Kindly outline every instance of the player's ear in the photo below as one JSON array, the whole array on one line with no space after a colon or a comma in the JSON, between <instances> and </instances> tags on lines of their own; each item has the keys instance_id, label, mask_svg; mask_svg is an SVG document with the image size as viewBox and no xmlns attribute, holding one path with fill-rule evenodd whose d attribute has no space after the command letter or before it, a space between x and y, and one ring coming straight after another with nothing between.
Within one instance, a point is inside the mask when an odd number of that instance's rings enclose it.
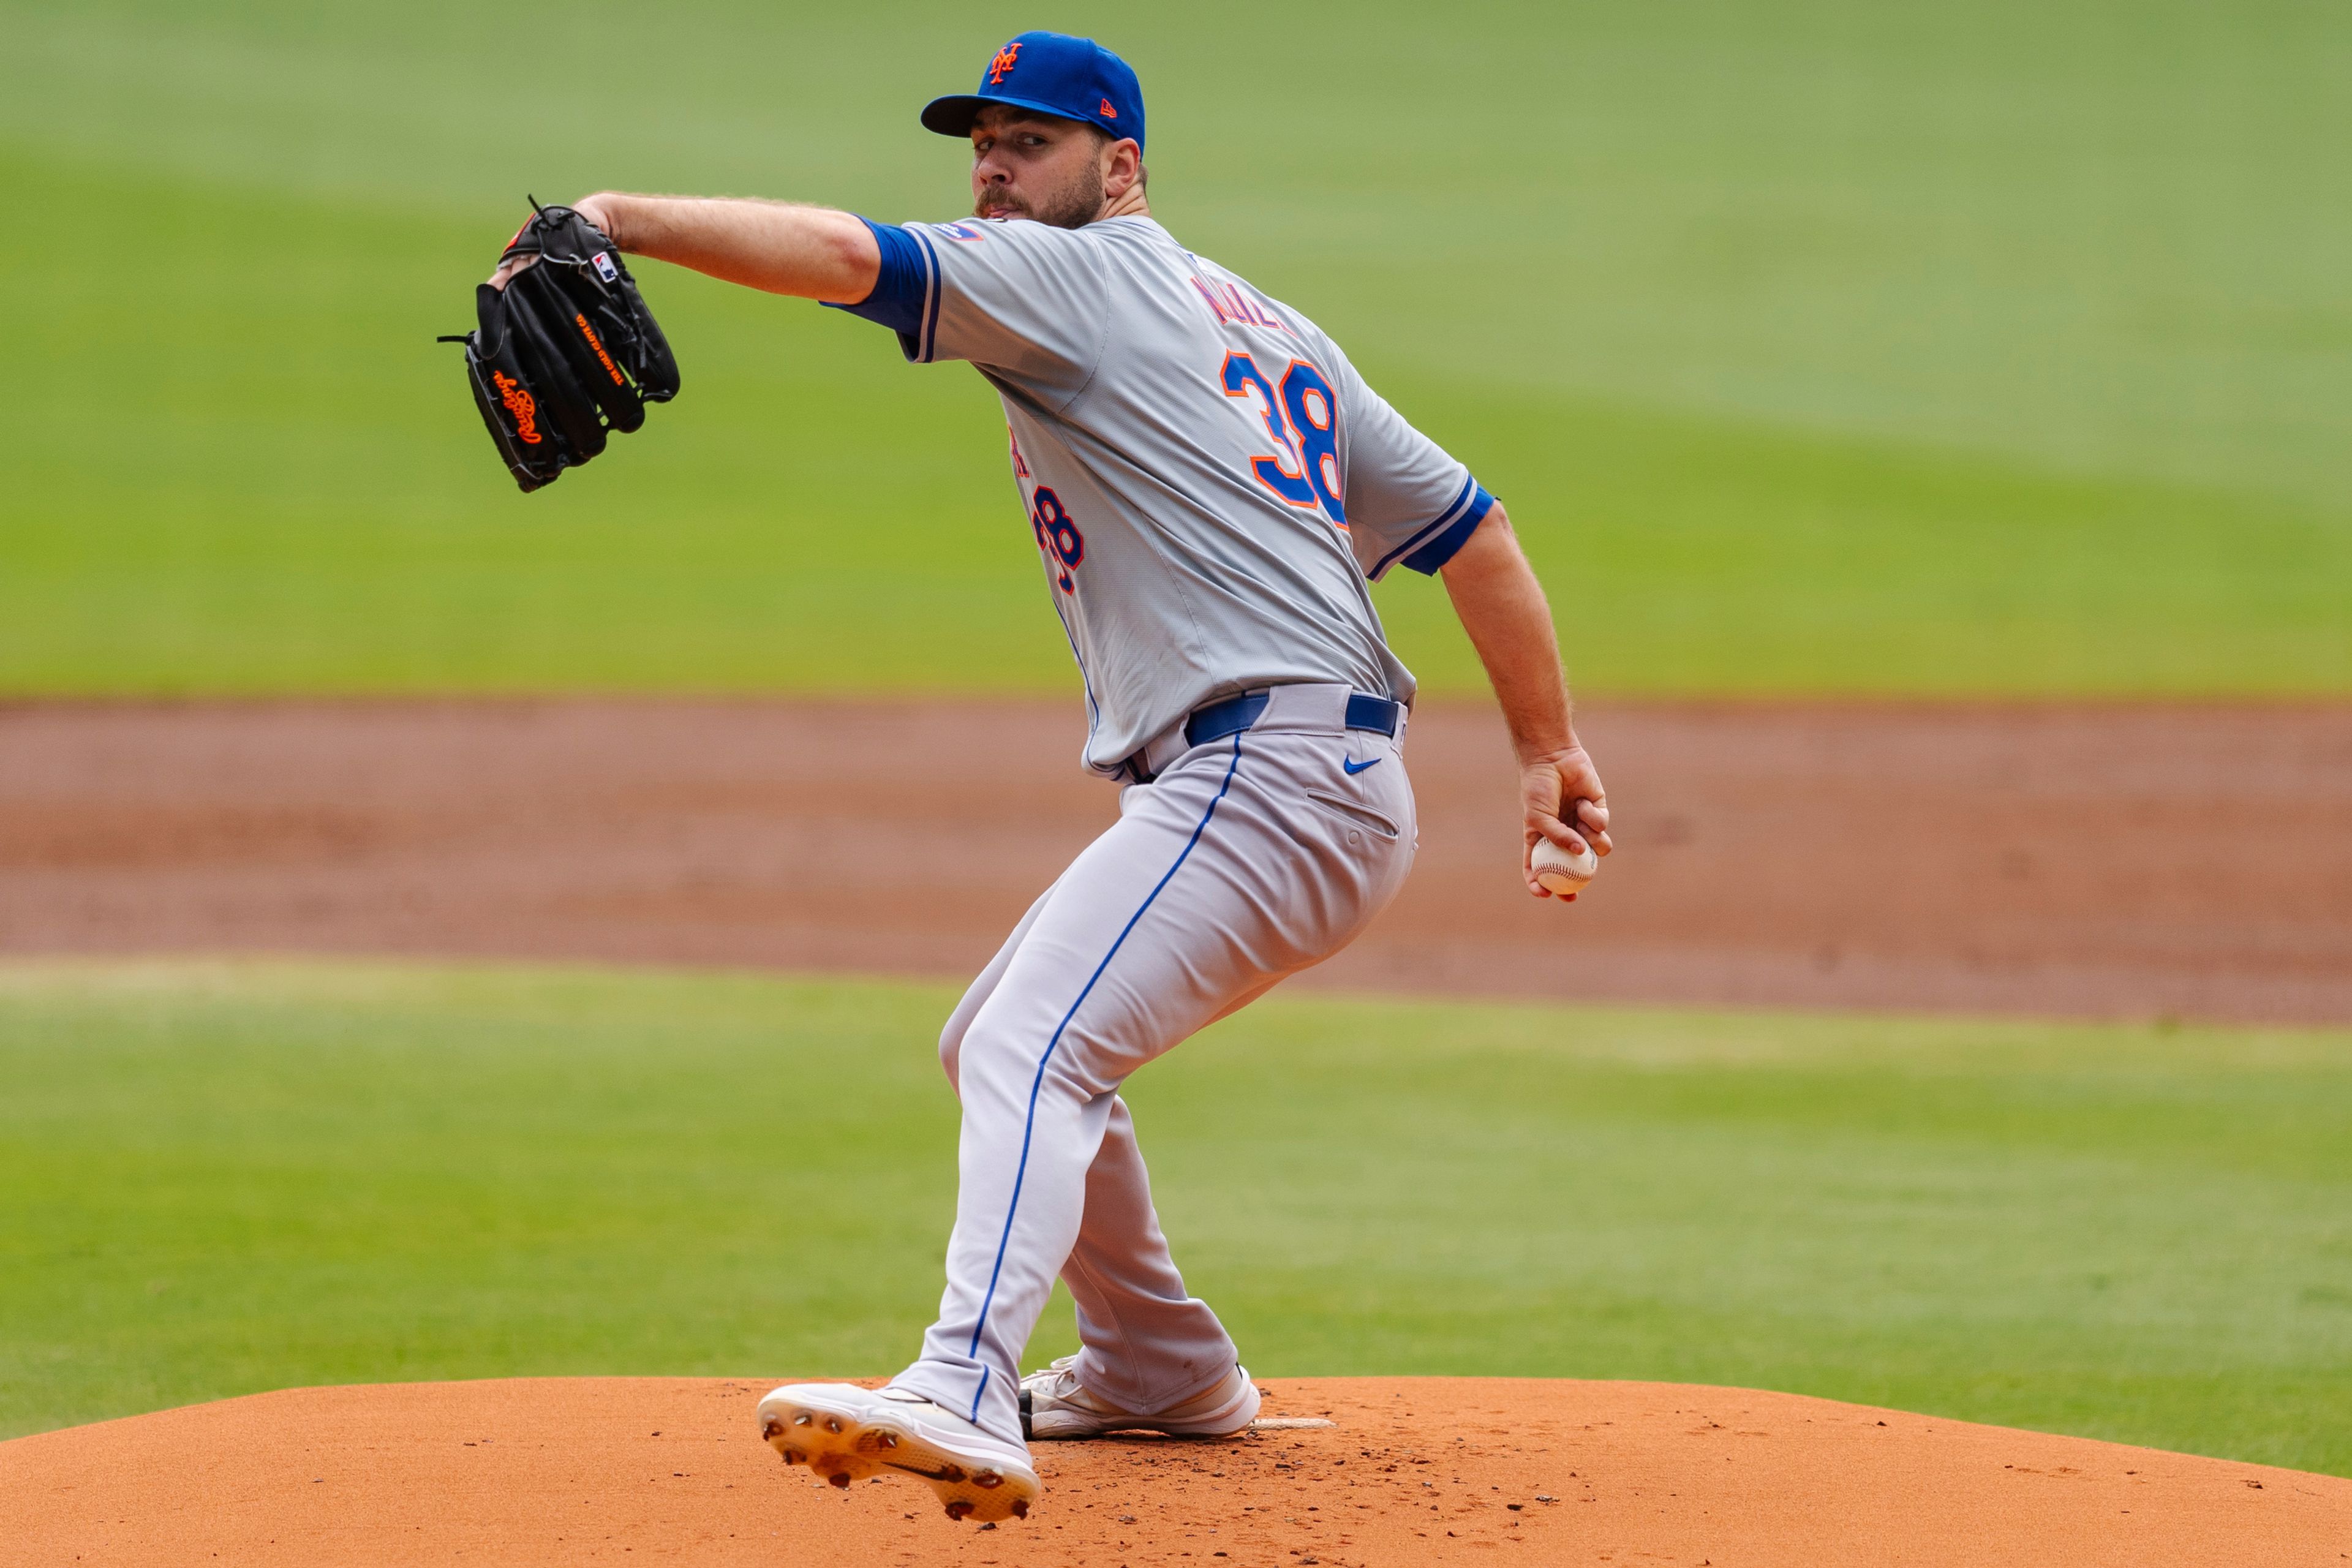
<instances>
[{"instance_id":1,"label":"player's ear","mask_svg":"<svg viewBox=\"0 0 2352 1568\"><path fill-rule=\"evenodd\" d=\"M1146 176L1139 144L1131 139L1120 139L1108 143L1104 186L1108 198L1117 199L1131 189L1145 184Z\"/></svg>"}]
</instances>

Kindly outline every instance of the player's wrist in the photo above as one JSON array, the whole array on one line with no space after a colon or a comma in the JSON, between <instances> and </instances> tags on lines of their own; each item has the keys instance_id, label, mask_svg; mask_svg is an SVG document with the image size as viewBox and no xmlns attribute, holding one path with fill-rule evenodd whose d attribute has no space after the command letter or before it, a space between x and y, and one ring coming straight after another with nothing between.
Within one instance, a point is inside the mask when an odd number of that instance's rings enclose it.
<instances>
[{"instance_id":1,"label":"player's wrist","mask_svg":"<svg viewBox=\"0 0 2352 1568\"><path fill-rule=\"evenodd\" d=\"M1572 732L1563 741L1555 739L1520 743L1517 748L1522 771L1531 771L1549 766L1556 766L1583 753L1584 748Z\"/></svg>"}]
</instances>

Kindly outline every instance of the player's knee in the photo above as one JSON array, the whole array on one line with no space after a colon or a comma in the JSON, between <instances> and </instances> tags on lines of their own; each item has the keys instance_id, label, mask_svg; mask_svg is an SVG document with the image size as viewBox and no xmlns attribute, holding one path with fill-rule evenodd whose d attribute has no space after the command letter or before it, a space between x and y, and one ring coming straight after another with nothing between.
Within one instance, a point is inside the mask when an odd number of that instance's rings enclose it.
<instances>
[{"instance_id":1,"label":"player's knee","mask_svg":"<svg viewBox=\"0 0 2352 1568\"><path fill-rule=\"evenodd\" d=\"M1036 1043L1028 1031L1010 1025L999 1010L985 1006L951 1021L940 1036L940 1055L942 1068L961 1096L968 1084L992 1084L1010 1075L1024 1077L1035 1067Z\"/></svg>"},{"instance_id":2,"label":"player's knee","mask_svg":"<svg viewBox=\"0 0 2352 1568\"><path fill-rule=\"evenodd\" d=\"M969 1020L960 1016L951 1018L943 1029L938 1043L939 1058L943 1070L952 1088L959 1086L959 1071L962 1045L969 1027Z\"/></svg>"},{"instance_id":3,"label":"player's knee","mask_svg":"<svg viewBox=\"0 0 2352 1568\"><path fill-rule=\"evenodd\" d=\"M957 1042L954 1073L967 1100L974 1089L983 1085L1017 1086L1024 1099L1046 1043L1038 1037L1038 1031L995 1008L982 1008Z\"/></svg>"}]
</instances>

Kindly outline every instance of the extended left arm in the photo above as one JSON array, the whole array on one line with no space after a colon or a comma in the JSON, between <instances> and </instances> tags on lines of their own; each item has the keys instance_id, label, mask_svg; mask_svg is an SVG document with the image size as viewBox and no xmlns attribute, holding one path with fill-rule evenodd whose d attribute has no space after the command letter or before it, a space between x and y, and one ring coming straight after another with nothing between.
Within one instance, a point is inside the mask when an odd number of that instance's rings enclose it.
<instances>
[{"instance_id":1,"label":"extended left arm","mask_svg":"<svg viewBox=\"0 0 2352 1568\"><path fill-rule=\"evenodd\" d=\"M1587 841L1599 856L1610 854L1609 815L1598 773L1573 731L1571 708L1548 602L1499 502L1441 572L1456 613L1482 660L1501 706L1519 764L1524 819L1523 877L1534 897L1553 897L1538 883L1527 859L1540 837L1574 850Z\"/></svg>"},{"instance_id":2,"label":"extended left arm","mask_svg":"<svg viewBox=\"0 0 2352 1568\"><path fill-rule=\"evenodd\" d=\"M848 213L815 206L747 199L655 196L602 192L574 203L575 209L623 251L668 261L727 281L772 292L839 303L866 300L876 286L880 262L878 245L865 221ZM537 259L522 255L501 264L489 281L500 288L513 272Z\"/></svg>"}]
</instances>

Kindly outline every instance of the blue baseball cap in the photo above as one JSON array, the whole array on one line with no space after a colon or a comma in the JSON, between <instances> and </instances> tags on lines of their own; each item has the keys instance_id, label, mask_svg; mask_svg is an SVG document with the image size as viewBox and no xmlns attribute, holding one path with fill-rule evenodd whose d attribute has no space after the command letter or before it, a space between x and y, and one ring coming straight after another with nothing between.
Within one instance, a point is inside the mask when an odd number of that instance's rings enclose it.
<instances>
[{"instance_id":1,"label":"blue baseball cap","mask_svg":"<svg viewBox=\"0 0 2352 1568\"><path fill-rule=\"evenodd\" d=\"M997 50L984 68L975 93L939 97L925 107L919 119L926 128L946 136L967 137L982 109L992 104L1007 105L1093 124L1114 137L1144 142L1145 108L1137 74L1119 56L1092 39L1045 31L1030 31L1016 36Z\"/></svg>"}]
</instances>

